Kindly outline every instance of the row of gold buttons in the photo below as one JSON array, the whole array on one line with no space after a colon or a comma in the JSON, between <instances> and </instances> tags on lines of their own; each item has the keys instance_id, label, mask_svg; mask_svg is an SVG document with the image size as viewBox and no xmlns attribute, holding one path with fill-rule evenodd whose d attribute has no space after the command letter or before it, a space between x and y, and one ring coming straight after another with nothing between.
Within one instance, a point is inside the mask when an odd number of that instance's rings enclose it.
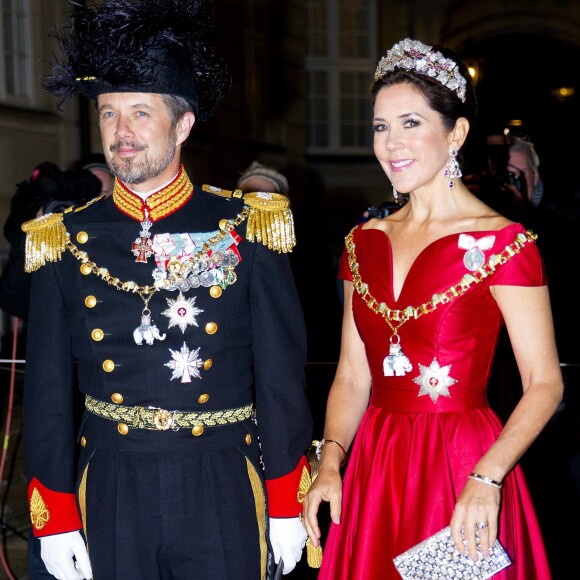
<instances>
[{"instance_id":1,"label":"row of gold buttons","mask_svg":"<svg viewBox=\"0 0 580 580\"><path fill-rule=\"evenodd\" d=\"M118 426L118 430L120 434L125 435L128 433L129 429L127 425L121 422ZM195 436L200 436L203 432L203 426L200 425L193 428L191 433ZM247 433L245 437L245 441L248 446L252 444L252 437L250 433ZM83 435L81 438L80 443L82 447L86 447L87 441L86 437Z\"/></svg>"},{"instance_id":2,"label":"row of gold buttons","mask_svg":"<svg viewBox=\"0 0 580 580\"><path fill-rule=\"evenodd\" d=\"M91 332L91 336L94 341L101 341L104 337L104 333L102 329L96 328ZM102 367L105 372L113 372L115 368L115 362L109 359L103 362ZM213 335L218 329L218 325L214 322L208 322L205 327L206 334ZM85 298L85 304L87 308L94 308L97 302L96 296L90 295ZM222 289L218 286L214 286L210 288L210 295L214 298L220 297L222 293ZM78 243L83 244L88 241L88 234L82 230L76 237ZM111 399L115 404L120 404L124 401L124 397L119 393L113 393ZM203 433L204 429L202 425L198 425L192 428L193 436L199 436ZM128 426L124 423L119 423L118 428L119 433L123 435L127 434L129 430ZM201 405L205 403L209 400L209 394L205 393L199 396L198 401ZM80 270L83 275L87 275L91 273L91 268L86 268L87 264L82 264ZM214 362L209 358L203 363L204 370L209 370ZM248 445L251 443L251 434L246 435L246 441ZM86 445L86 441L83 436L80 444Z\"/></svg>"}]
</instances>

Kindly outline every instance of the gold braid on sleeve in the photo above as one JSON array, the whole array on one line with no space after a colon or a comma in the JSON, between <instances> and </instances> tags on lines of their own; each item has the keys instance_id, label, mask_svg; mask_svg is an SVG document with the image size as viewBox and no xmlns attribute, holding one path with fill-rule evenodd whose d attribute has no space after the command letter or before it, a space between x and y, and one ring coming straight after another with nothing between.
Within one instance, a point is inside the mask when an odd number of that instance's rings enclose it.
<instances>
[{"instance_id":1,"label":"gold braid on sleeve","mask_svg":"<svg viewBox=\"0 0 580 580\"><path fill-rule=\"evenodd\" d=\"M67 233L66 228L63 222L63 213L50 214L25 222L21 227L22 231L26 233L25 252L25 271L29 273L37 270L47 262L55 262L60 260L66 246Z\"/></svg>"},{"instance_id":2,"label":"gold braid on sleeve","mask_svg":"<svg viewBox=\"0 0 580 580\"><path fill-rule=\"evenodd\" d=\"M286 253L291 252L296 243L293 215L290 209L289 199L282 194L272 193L253 192L244 195L244 201L249 210L246 238L251 242L257 241L280 253Z\"/></svg>"}]
</instances>

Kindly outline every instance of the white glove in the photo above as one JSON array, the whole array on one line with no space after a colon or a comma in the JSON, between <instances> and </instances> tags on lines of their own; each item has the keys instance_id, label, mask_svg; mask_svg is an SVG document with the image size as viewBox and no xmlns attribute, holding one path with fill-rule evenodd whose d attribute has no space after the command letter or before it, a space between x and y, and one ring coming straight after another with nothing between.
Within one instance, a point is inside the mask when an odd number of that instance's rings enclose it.
<instances>
[{"instance_id":1,"label":"white glove","mask_svg":"<svg viewBox=\"0 0 580 580\"><path fill-rule=\"evenodd\" d=\"M270 539L274 554L274 559L277 564L282 559L284 563L283 575L285 575L291 572L301 559L308 535L298 516L291 518L270 518Z\"/></svg>"},{"instance_id":2,"label":"white glove","mask_svg":"<svg viewBox=\"0 0 580 580\"><path fill-rule=\"evenodd\" d=\"M85 543L79 531L75 531L42 537L40 538L41 548L41 557L49 573L59 580L90 580L93 575L90 560L86 548ZM76 560L73 560L73 555Z\"/></svg>"}]
</instances>

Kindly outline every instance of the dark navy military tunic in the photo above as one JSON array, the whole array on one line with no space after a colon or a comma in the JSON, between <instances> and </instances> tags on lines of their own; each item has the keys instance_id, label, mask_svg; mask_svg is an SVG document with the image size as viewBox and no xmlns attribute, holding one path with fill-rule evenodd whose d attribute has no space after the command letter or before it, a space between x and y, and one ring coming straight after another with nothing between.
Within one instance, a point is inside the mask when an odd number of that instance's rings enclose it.
<instances>
[{"instance_id":1,"label":"dark navy military tunic","mask_svg":"<svg viewBox=\"0 0 580 580\"><path fill-rule=\"evenodd\" d=\"M257 579L263 577L266 554L268 506L263 479L283 478L297 467L311 440L311 417L305 391L305 326L287 255L246 239L246 221L234 229L241 239L237 248L242 261L235 267L236 281L214 297L208 287L189 288L182 296L199 311L185 329L165 315L180 291L157 290L146 305L163 339L137 345L133 333L139 325L145 304L137 293L120 290L102 278L109 275L123 282L133 281L140 286L153 286L154 255L139 264L131 250L140 233L141 224L118 209L111 196L63 217L71 240L104 275L83 272L82 263L67 250L58 262L46 264L33 273L25 379L24 438L28 480L35 478L47 489L66 494L76 493L95 578ZM214 412L242 407L254 401L256 423L251 418L228 425L176 430L132 429L84 410L78 434L74 428L74 395L78 376L79 391L107 404L158 408L170 411ZM174 213L153 223L150 234L216 232L221 219L233 219L242 211L244 200L222 197L195 187L192 197ZM193 358L196 371L175 374L175 361L183 361L183 350Z\"/></svg>"}]
</instances>

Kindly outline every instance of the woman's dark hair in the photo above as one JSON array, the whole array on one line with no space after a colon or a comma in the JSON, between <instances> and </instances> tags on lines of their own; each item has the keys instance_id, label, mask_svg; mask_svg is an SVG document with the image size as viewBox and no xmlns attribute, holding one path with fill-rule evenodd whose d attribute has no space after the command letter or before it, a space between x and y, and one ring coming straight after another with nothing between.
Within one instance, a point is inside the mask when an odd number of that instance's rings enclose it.
<instances>
[{"instance_id":1,"label":"woman's dark hair","mask_svg":"<svg viewBox=\"0 0 580 580\"><path fill-rule=\"evenodd\" d=\"M433 51L439 51L444 57L452 59L457 65L459 73L466 81L466 95L465 102L461 101L454 90L448 88L436 80L424 74L402 68L398 68L388 72L373 83L371 91L373 104L379 91L383 88L399 84L409 84L426 99L430 107L441 115L444 126L448 131L452 130L458 118L465 117L469 122L471 129L475 124L477 105L475 92L470 75L465 64L461 61L455 52L445 47L433 46Z\"/></svg>"}]
</instances>

